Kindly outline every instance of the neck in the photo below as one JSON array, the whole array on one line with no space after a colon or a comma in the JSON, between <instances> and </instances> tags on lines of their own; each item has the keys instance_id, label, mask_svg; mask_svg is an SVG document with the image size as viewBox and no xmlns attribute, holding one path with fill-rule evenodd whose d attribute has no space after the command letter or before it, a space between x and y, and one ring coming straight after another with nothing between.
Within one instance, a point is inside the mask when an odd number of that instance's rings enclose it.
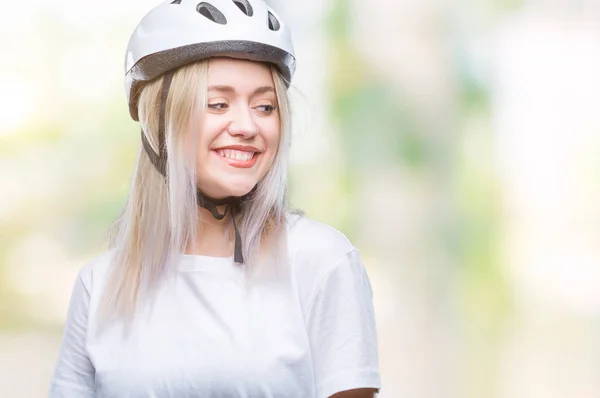
<instances>
[{"instance_id":1,"label":"neck","mask_svg":"<svg viewBox=\"0 0 600 398\"><path fill-rule=\"evenodd\" d=\"M199 221L196 233L196 238L195 242L191 242L186 249L186 254L192 254L219 257L230 257L233 253L233 243L227 237L231 234L232 230L231 210L227 210L227 215L221 220L214 218L210 211L198 206L199 214ZM219 213L223 214L228 206L217 206Z\"/></svg>"}]
</instances>

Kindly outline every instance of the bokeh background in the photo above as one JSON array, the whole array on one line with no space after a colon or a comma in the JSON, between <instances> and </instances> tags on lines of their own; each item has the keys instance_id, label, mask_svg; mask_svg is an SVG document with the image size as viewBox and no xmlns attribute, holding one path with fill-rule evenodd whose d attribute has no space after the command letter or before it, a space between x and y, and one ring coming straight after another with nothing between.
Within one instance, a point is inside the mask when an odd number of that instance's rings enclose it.
<instances>
[{"instance_id":1,"label":"bokeh background","mask_svg":"<svg viewBox=\"0 0 600 398\"><path fill-rule=\"evenodd\" d=\"M290 184L292 206L343 231L360 250L374 289L384 398L599 398L600 389L600 0L368 0L271 0L271 4L293 28L299 63L293 96L297 111ZM55 362L71 289L78 269L106 248L107 231L124 201L139 141L138 125L129 119L123 87L123 61L126 43L135 25L156 0L51 1L34 0L9 3L0 15L0 398L45 397Z\"/></svg>"}]
</instances>

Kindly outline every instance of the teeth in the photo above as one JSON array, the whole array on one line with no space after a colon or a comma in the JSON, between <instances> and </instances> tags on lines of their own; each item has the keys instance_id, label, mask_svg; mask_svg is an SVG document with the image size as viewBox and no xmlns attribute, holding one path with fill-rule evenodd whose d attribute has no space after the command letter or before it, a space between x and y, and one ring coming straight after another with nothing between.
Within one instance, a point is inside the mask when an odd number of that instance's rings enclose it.
<instances>
[{"instance_id":1,"label":"teeth","mask_svg":"<svg viewBox=\"0 0 600 398\"><path fill-rule=\"evenodd\" d=\"M218 150L218 154L223 157L231 159L243 161L247 161L252 159L254 155L254 152L250 152L234 150L230 149L220 149L222 150Z\"/></svg>"}]
</instances>

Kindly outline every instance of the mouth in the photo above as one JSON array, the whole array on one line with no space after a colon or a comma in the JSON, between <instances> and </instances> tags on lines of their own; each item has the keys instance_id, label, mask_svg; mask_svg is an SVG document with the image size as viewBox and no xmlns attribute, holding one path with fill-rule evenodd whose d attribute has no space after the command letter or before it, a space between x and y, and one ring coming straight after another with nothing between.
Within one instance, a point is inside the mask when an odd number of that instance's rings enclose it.
<instances>
[{"instance_id":1,"label":"mouth","mask_svg":"<svg viewBox=\"0 0 600 398\"><path fill-rule=\"evenodd\" d=\"M260 154L260 153L256 148L248 147L242 149L232 148L220 148L212 150L221 160L225 162L229 165L233 167L242 168L249 168L253 166L256 162Z\"/></svg>"}]
</instances>

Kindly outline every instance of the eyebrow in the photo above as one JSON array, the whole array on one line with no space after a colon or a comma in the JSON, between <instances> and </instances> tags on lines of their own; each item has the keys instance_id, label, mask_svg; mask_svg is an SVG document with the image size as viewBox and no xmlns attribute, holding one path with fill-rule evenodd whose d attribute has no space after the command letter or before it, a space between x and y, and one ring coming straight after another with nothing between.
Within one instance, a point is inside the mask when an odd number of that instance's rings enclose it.
<instances>
[{"instance_id":1,"label":"eyebrow","mask_svg":"<svg viewBox=\"0 0 600 398\"><path fill-rule=\"evenodd\" d=\"M235 89L233 87L224 85L213 85L208 87L208 91L219 91L224 92L235 93ZM273 86L263 86L255 89L252 94L253 95L263 94L269 92L275 92L275 90Z\"/></svg>"}]
</instances>

